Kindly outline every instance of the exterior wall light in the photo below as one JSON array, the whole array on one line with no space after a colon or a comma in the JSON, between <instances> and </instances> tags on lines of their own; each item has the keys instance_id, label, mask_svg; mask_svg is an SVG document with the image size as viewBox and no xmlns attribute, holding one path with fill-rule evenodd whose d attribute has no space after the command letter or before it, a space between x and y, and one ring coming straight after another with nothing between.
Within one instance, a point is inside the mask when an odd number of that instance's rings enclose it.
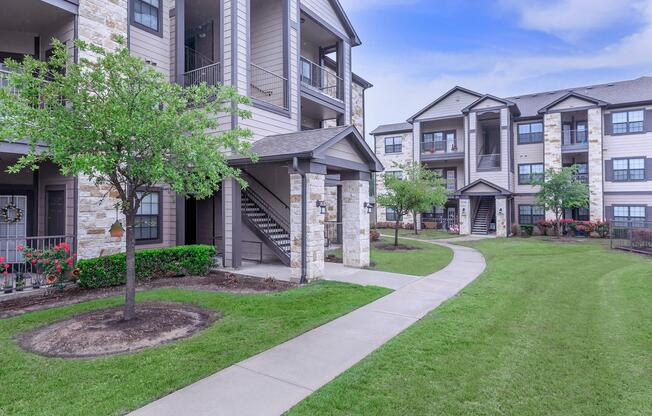
<instances>
[{"instance_id":1,"label":"exterior wall light","mask_svg":"<svg viewBox=\"0 0 652 416\"><path fill-rule=\"evenodd\" d=\"M502 215L503 215L503 208L501 208L503 207L499 208L499 214Z\"/></svg>"},{"instance_id":2,"label":"exterior wall light","mask_svg":"<svg viewBox=\"0 0 652 416\"><path fill-rule=\"evenodd\" d=\"M320 208L320 214L325 214L326 212L326 202L321 200L317 200L316 203L316 207L319 208Z\"/></svg>"},{"instance_id":3,"label":"exterior wall light","mask_svg":"<svg viewBox=\"0 0 652 416\"><path fill-rule=\"evenodd\" d=\"M376 204L374 203L369 202L365 202L364 205L364 206L367 210L368 215L373 213L373 210Z\"/></svg>"}]
</instances>

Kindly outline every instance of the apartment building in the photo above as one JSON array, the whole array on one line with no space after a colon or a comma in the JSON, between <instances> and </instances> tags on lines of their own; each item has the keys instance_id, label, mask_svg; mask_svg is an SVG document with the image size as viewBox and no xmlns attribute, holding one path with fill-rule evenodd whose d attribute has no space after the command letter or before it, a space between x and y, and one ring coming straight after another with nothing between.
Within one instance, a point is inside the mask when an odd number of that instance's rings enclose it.
<instances>
[{"instance_id":1,"label":"apartment building","mask_svg":"<svg viewBox=\"0 0 652 416\"><path fill-rule=\"evenodd\" d=\"M535 224L543 218L551 219L552 215L534 202L538 187L531 185L533 179L540 178L546 169L574 165L579 166L578 177L587 183L590 191L590 203L587 207L567 211L564 217L583 220L652 221L652 77L502 98L456 86L416 113L404 123L381 125L371 132L375 139L375 152L388 171L401 176L394 163L420 162L441 173L450 192L450 198L444 207L436 207L415 219L408 216L401 220L422 226L424 222L431 221L444 225L459 224L461 234L495 233L499 236L507 236L512 224ZM397 217L391 210L378 207L377 221L392 221ZM383 193L382 174L377 180L378 193Z\"/></svg>"},{"instance_id":2,"label":"apartment building","mask_svg":"<svg viewBox=\"0 0 652 416\"><path fill-rule=\"evenodd\" d=\"M72 42L77 38L114 50L116 34L124 37L132 54L139 56L178 84L189 85L201 82L230 85L251 98L251 119L218 114L221 132L238 125L254 131L253 149L261 158L257 164L231 157L232 163L241 168L249 187L243 191L235 180L227 180L211 199L197 200L179 197L163 185L145 199L137 220L137 243L140 249L199 243L216 245L226 266L239 267L243 260L280 261L290 267L293 278L317 279L323 275L325 218L334 218L338 240L344 247L344 264L359 267L368 265L369 189L370 174L383 168L377 157L364 140L364 93L372 85L351 71L353 49L362 43L338 0L5 0L0 18L0 64L9 57L20 61L26 54L46 60L51 52L52 37L69 45L76 60L80 57ZM118 216L110 190L97 188L84 177L65 177L47 162L36 171L10 175L4 169L27 150L25 143L0 141L0 206L15 205L24 212L21 221L0 224L0 249L10 261L21 261L20 254L11 250L17 242L48 244L65 238L75 242L80 257L96 257L124 250L124 239L111 237L108 229ZM0 65L0 75L8 70Z\"/></svg>"}]
</instances>

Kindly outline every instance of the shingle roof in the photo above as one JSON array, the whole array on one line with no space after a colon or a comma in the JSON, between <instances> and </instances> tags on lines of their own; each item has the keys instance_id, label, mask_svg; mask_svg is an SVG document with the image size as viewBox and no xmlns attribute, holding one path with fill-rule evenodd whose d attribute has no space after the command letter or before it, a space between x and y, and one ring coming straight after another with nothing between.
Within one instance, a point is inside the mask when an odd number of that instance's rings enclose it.
<instances>
[{"instance_id":1,"label":"shingle roof","mask_svg":"<svg viewBox=\"0 0 652 416\"><path fill-rule=\"evenodd\" d=\"M412 123L403 122L405 123L399 123L380 125L369 134L376 135L381 134L401 132L408 131L412 131L413 127Z\"/></svg>"},{"instance_id":2,"label":"shingle roof","mask_svg":"<svg viewBox=\"0 0 652 416\"><path fill-rule=\"evenodd\" d=\"M538 116L538 111L572 91L573 92L592 98L603 101L611 105L634 103L646 101L652 101L652 77L645 76L636 79L566 89L509 97L507 99L516 103L521 112L522 117Z\"/></svg>"}]
</instances>

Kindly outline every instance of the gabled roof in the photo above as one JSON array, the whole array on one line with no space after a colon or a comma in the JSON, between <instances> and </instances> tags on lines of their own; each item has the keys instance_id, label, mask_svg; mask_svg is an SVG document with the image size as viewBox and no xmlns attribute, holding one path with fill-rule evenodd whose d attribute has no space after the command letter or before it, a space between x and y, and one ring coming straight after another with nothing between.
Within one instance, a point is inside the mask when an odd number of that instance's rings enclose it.
<instances>
[{"instance_id":1,"label":"gabled roof","mask_svg":"<svg viewBox=\"0 0 652 416\"><path fill-rule=\"evenodd\" d=\"M374 135L387 134L394 133L405 132L409 132L413 130L413 124L405 122L407 123L399 123L380 125L369 134Z\"/></svg>"},{"instance_id":2,"label":"gabled roof","mask_svg":"<svg viewBox=\"0 0 652 416\"><path fill-rule=\"evenodd\" d=\"M361 41L354 28L339 0L329 0L333 8L344 27L347 31L347 34L351 37L352 45L350 46L357 46L361 45Z\"/></svg>"},{"instance_id":3,"label":"gabled roof","mask_svg":"<svg viewBox=\"0 0 652 416\"><path fill-rule=\"evenodd\" d=\"M295 157L309 159L321 158L328 149L341 140L349 139L368 163L372 171L383 171L383 165L354 126L340 126L336 127L311 130L268 136L254 143L250 150L257 155L260 162L265 162L289 160ZM238 165L251 163L250 159L236 156L229 160L233 165Z\"/></svg>"},{"instance_id":4,"label":"gabled roof","mask_svg":"<svg viewBox=\"0 0 652 416\"><path fill-rule=\"evenodd\" d=\"M505 99L489 94L484 94L475 101L463 109L462 108L462 113L467 113L476 106L484 100L489 99L499 102L506 106L508 106L512 112L517 116L520 115L520 111L518 109L517 105L513 102L509 100Z\"/></svg>"},{"instance_id":5,"label":"gabled roof","mask_svg":"<svg viewBox=\"0 0 652 416\"><path fill-rule=\"evenodd\" d=\"M479 179L459 189L455 194L459 196L464 195L465 192L471 189L480 184L485 185L495 190L496 194L505 195L510 195L513 193L508 190L483 179Z\"/></svg>"},{"instance_id":6,"label":"gabled roof","mask_svg":"<svg viewBox=\"0 0 652 416\"><path fill-rule=\"evenodd\" d=\"M551 108L560 103L568 99L569 98L573 97L589 102L593 103L598 106L604 106L610 104L606 102L586 95L580 94L574 91L570 91L538 110L538 114L542 114L546 112Z\"/></svg>"},{"instance_id":7,"label":"gabled roof","mask_svg":"<svg viewBox=\"0 0 652 416\"><path fill-rule=\"evenodd\" d=\"M423 108L418 112L412 116L407 120L409 123L413 123L415 119L428 110L452 94L457 91L461 91L481 98L482 94L476 92L459 86L456 86Z\"/></svg>"}]
</instances>

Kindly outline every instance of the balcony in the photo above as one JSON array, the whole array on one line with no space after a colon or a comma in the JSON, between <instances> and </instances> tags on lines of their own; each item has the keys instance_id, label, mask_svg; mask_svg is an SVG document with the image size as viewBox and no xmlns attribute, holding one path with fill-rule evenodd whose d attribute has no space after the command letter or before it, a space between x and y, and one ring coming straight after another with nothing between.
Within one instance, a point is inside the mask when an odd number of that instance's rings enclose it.
<instances>
[{"instance_id":1,"label":"balcony","mask_svg":"<svg viewBox=\"0 0 652 416\"><path fill-rule=\"evenodd\" d=\"M343 101L344 93L344 80L331 69L325 66L321 66L304 57L301 57L301 83L305 86L338 101Z\"/></svg>"},{"instance_id":2,"label":"balcony","mask_svg":"<svg viewBox=\"0 0 652 416\"><path fill-rule=\"evenodd\" d=\"M444 139L443 133L425 133L421 141L420 146L421 161L451 160L464 158L464 152L458 150L456 139L454 133L448 133ZM437 137L442 138L437 141ZM441 137L436 135L440 134Z\"/></svg>"},{"instance_id":3,"label":"balcony","mask_svg":"<svg viewBox=\"0 0 652 416\"><path fill-rule=\"evenodd\" d=\"M501 154L482 154L478 155L477 160L477 171L485 171L500 170L501 166Z\"/></svg>"},{"instance_id":4,"label":"balcony","mask_svg":"<svg viewBox=\"0 0 652 416\"><path fill-rule=\"evenodd\" d=\"M288 87L288 82L287 78L262 67L252 63L250 70L251 79L250 86L250 92L251 98L285 109L289 109L289 104L287 91Z\"/></svg>"},{"instance_id":5,"label":"balcony","mask_svg":"<svg viewBox=\"0 0 652 416\"><path fill-rule=\"evenodd\" d=\"M186 46L185 49L185 66L188 70L183 75L183 82L186 87L205 83L209 85L217 85L223 82L222 76L221 63L219 62L215 62L204 55Z\"/></svg>"},{"instance_id":6,"label":"balcony","mask_svg":"<svg viewBox=\"0 0 652 416\"><path fill-rule=\"evenodd\" d=\"M570 153L586 151L588 150L588 131L585 129L572 130L568 129L564 129L562 132L562 153Z\"/></svg>"}]
</instances>

